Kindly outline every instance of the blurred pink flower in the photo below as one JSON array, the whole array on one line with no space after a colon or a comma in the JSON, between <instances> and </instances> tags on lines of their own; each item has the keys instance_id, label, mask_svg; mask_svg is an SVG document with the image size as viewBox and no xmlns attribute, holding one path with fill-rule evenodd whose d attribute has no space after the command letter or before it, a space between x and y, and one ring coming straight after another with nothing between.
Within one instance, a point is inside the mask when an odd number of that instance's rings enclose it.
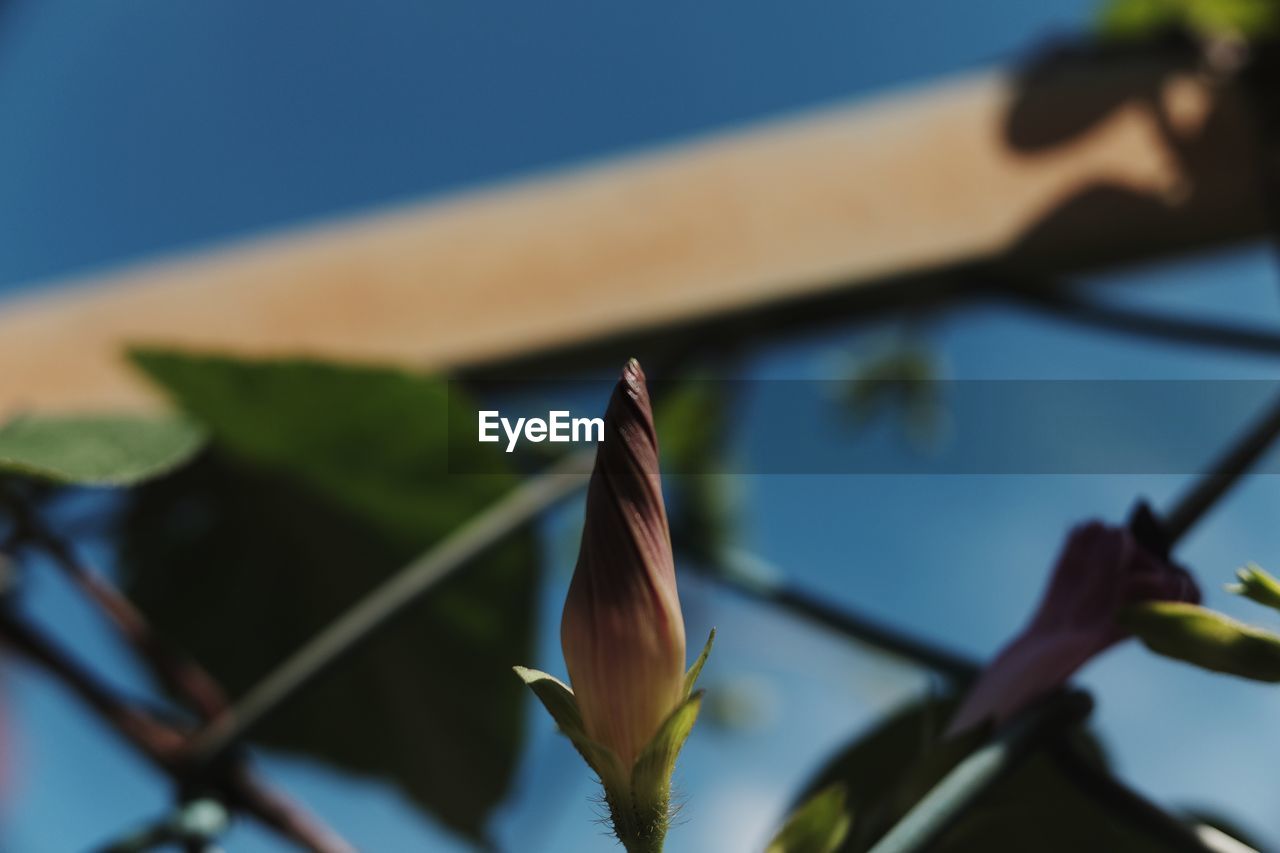
<instances>
[{"instance_id":1,"label":"blurred pink flower","mask_svg":"<svg viewBox=\"0 0 1280 853\"><path fill-rule=\"evenodd\" d=\"M1197 603L1201 595L1192 577L1183 569L1149 553L1127 529L1092 521L1073 530L1054 568L1048 588L1030 623L988 664L954 716L947 733L956 734L990 721L998 725L1055 689L1092 658L1130 635L1117 621L1124 606L1153 599Z\"/></svg>"},{"instance_id":2,"label":"blurred pink flower","mask_svg":"<svg viewBox=\"0 0 1280 853\"><path fill-rule=\"evenodd\" d=\"M660 482L657 439L644 375L637 361L629 361L606 409L604 441L599 447L588 491L581 549L563 613L561 631L563 653L586 733L591 739L611 749L628 770L662 724L685 698L685 633L677 589L669 531Z\"/></svg>"}]
</instances>

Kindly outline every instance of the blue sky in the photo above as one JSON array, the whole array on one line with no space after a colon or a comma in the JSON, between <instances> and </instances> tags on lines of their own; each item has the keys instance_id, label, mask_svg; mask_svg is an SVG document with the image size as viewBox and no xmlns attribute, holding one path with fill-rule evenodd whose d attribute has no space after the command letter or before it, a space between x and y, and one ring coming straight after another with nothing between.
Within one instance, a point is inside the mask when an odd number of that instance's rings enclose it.
<instances>
[{"instance_id":1,"label":"blue sky","mask_svg":"<svg viewBox=\"0 0 1280 853\"><path fill-rule=\"evenodd\" d=\"M11 0L0 7L0 106L9 129L0 138L0 290L38 287L40 281L276 227L474 185L1010 59L1089 23L1092 2L736 2L603 4L598 0L443 5L419 0L372 0L358 7L330 2L85 3L68 0ZM1026 616L1064 532L1084 517L1122 518L1137 493L1166 504L1185 482L1183 476L971 477L772 476L741 478L743 546L812 588L980 656L990 653ZM827 751L900 700L928 687L926 678L828 635L688 581L684 585L691 638L715 624L722 633L706 686L754 697L761 715L746 731L700 726L681 764L685 822L671 835L670 853L751 849L780 817L794 789ZM1171 805L1221 805L1272 842L1280 841L1280 740L1251 735L1278 717L1280 692L1181 668L1126 645L1088 667L1083 680L1100 698L1096 719L1121 771L1143 789ZM85 849L166 808L169 791L141 763L44 679L16 668L7 677L17 775L8 806L8 848L37 853ZM954 378L1271 378L1267 361L1119 339L1006 308L977 306L938 319L928 339ZM503 850L610 850L595 822L586 772L541 714L530 714L530 742L513 795L494 822ZM1268 252L1250 247L1090 280L1108 298L1262 321L1280 317L1280 286ZM378 781L351 779L296 758L265 756L268 774L369 850L465 850ZM1265 622L1266 615L1217 591L1245 560L1280 564L1280 482L1262 475L1248 480L1187 542L1181 556L1200 573L1211 604ZM47 572L34 574L29 604L126 687L142 680L92 616ZM838 358L886 339L890 325L839 331L758 352L745 371L749 377L823 377ZM544 591L539 667L561 672L555 627L573 558L576 512L572 507L543 525L552 576ZM267 835L241 824L226 841L232 852L280 849ZM749 459L754 435L776 424L765 421L735 437ZM829 426L793 424L826 437Z\"/></svg>"}]
</instances>

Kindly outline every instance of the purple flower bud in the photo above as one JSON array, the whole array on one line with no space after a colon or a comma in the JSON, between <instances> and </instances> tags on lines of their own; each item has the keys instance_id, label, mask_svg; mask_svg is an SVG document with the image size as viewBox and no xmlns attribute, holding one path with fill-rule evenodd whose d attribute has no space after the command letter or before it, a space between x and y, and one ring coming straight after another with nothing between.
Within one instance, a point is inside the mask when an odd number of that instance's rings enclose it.
<instances>
[{"instance_id":1,"label":"purple flower bud","mask_svg":"<svg viewBox=\"0 0 1280 853\"><path fill-rule=\"evenodd\" d=\"M581 549L562 617L561 634L563 653L586 733L590 738L612 750L628 770L665 720L684 699L686 639L676 583L668 523L661 490L657 437L643 371L634 359L626 364L606 411L603 443L599 446L588 491Z\"/></svg>"},{"instance_id":2,"label":"purple flower bud","mask_svg":"<svg viewBox=\"0 0 1280 853\"><path fill-rule=\"evenodd\" d=\"M1055 689L1093 657L1131 634L1118 621L1122 610L1129 605L1146 601L1199 602L1200 594L1191 576L1183 569L1151 555L1126 529L1091 522L1073 530L1053 571L1051 582L1032 620L985 669L952 720L949 731L953 735L990 721L998 725Z\"/></svg>"}]
</instances>

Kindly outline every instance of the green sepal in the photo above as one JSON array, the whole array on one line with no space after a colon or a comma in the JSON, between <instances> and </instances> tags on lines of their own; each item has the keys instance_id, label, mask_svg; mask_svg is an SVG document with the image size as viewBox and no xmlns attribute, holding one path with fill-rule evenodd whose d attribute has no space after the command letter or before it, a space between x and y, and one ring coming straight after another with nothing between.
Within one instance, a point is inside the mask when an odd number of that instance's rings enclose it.
<instances>
[{"instance_id":1,"label":"green sepal","mask_svg":"<svg viewBox=\"0 0 1280 853\"><path fill-rule=\"evenodd\" d=\"M716 632L713 627L705 644L699 655L687 672L684 681L683 700L688 700L691 695L702 670L710 654L715 638Z\"/></svg>"},{"instance_id":2,"label":"green sepal","mask_svg":"<svg viewBox=\"0 0 1280 853\"><path fill-rule=\"evenodd\" d=\"M1256 627L1239 622L1221 613L1196 605L1174 602L1151 602L1126 608L1121 617L1122 623L1150 649L1158 654L1183 661L1213 671L1265 682L1280 682L1280 636Z\"/></svg>"},{"instance_id":3,"label":"green sepal","mask_svg":"<svg viewBox=\"0 0 1280 853\"><path fill-rule=\"evenodd\" d=\"M650 840L664 838L670 817L671 779L679 753L691 732L700 710L703 692L692 695L670 714L637 759L631 773L631 792L629 813L614 815L619 838L629 849L643 849Z\"/></svg>"},{"instance_id":4,"label":"green sepal","mask_svg":"<svg viewBox=\"0 0 1280 853\"><path fill-rule=\"evenodd\" d=\"M1255 564L1251 564L1236 571L1239 583L1226 585L1227 591L1250 599L1265 606L1280 610L1280 581Z\"/></svg>"},{"instance_id":5,"label":"green sepal","mask_svg":"<svg viewBox=\"0 0 1280 853\"><path fill-rule=\"evenodd\" d=\"M587 735L575 697L570 687L547 673L517 665L513 670L538 698L556 723L561 732L566 735L584 760L599 777L607 792L625 789L627 775L620 761L614 752Z\"/></svg>"},{"instance_id":6,"label":"green sepal","mask_svg":"<svg viewBox=\"0 0 1280 853\"><path fill-rule=\"evenodd\" d=\"M670 819L671 779L679 753L690 734L700 711L703 695L693 689L712 648L715 635L714 628L701 652L686 674L680 704L664 721L628 772L614 752L587 735L576 699L570 687L547 673L519 666L513 668L522 681L532 690L583 758L600 778L616 835L629 853L654 853L661 850Z\"/></svg>"},{"instance_id":7,"label":"green sepal","mask_svg":"<svg viewBox=\"0 0 1280 853\"><path fill-rule=\"evenodd\" d=\"M788 818L783 826L767 847L765 853L835 853L844 842L852 825L852 819L847 810L847 790L844 784L836 783L824 788L801 804Z\"/></svg>"}]
</instances>

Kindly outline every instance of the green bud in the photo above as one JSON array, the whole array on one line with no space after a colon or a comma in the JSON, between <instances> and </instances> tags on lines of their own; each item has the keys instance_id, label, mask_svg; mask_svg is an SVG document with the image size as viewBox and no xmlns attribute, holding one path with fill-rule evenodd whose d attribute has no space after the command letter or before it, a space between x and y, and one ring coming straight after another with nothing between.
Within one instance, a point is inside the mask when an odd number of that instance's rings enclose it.
<instances>
[{"instance_id":1,"label":"green bud","mask_svg":"<svg viewBox=\"0 0 1280 853\"><path fill-rule=\"evenodd\" d=\"M1129 607L1122 614L1122 623L1150 649L1158 654L1186 662L1213 671L1265 682L1280 682L1280 636L1256 627L1239 622L1225 615L1201 606L1177 602L1150 602Z\"/></svg>"},{"instance_id":2,"label":"green bud","mask_svg":"<svg viewBox=\"0 0 1280 853\"><path fill-rule=\"evenodd\" d=\"M1255 564L1251 564L1236 571L1239 583L1226 585L1226 590L1234 594L1241 595L1263 605L1280 610L1280 582Z\"/></svg>"}]
</instances>

